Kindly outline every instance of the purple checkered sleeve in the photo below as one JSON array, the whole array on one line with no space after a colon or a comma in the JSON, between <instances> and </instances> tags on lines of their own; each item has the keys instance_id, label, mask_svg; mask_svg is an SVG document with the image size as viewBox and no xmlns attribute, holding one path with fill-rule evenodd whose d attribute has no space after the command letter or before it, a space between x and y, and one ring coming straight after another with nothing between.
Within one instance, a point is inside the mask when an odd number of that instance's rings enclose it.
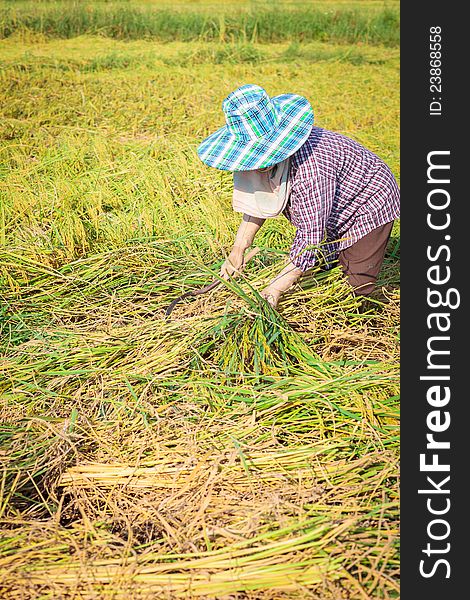
<instances>
[{"instance_id":1,"label":"purple checkered sleeve","mask_svg":"<svg viewBox=\"0 0 470 600\"><path fill-rule=\"evenodd\" d=\"M395 179L389 168L378 156L344 135L313 127L311 134L303 146L292 156L290 173L291 193L284 214L297 229L290 253L291 260L299 268L304 271L318 262L321 255L327 268L332 266L340 250L347 248L376 228L392 221L399 216L399 190Z\"/></svg>"}]
</instances>

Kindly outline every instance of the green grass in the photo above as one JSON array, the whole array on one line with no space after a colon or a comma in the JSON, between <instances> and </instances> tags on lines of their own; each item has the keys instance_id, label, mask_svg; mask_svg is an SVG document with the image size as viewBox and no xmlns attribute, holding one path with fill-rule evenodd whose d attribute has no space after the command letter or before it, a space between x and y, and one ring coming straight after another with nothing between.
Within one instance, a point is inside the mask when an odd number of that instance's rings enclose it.
<instances>
[{"instance_id":1,"label":"green grass","mask_svg":"<svg viewBox=\"0 0 470 600\"><path fill-rule=\"evenodd\" d=\"M227 42L247 41L271 43L289 40L306 42L314 40L333 42L383 44L396 47L399 43L399 13L396 7L372 11L354 7L328 8L324 6L292 5L277 6L254 3L235 11L232 7L229 11L224 4L213 9L207 7L204 11L188 9L177 11L171 8L161 8L158 4L110 3L100 3L55 2L51 3L30 3L6 4L0 13L0 37L7 37L18 31L27 30L54 37L69 38L85 34L96 34L121 39L153 39L163 41L193 41L197 40Z\"/></svg>"},{"instance_id":2,"label":"green grass","mask_svg":"<svg viewBox=\"0 0 470 600\"><path fill-rule=\"evenodd\" d=\"M398 356L399 304L399 228L396 224L379 282L389 301L375 299L363 313L337 268L325 273L317 268L284 297L277 313L260 300L258 292L280 268L295 231L283 217L267 221L256 240L261 248L241 279L177 306L170 320L164 318L166 306L178 295L212 281L230 247L240 218L231 209L231 175L204 167L195 151L200 140L223 123L221 100L245 81L259 83L271 94L293 91L310 98L318 125L350 135L385 159L399 180L399 55L396 47L323 43L188 42L123 41L94 35L60 40L22 29L0 42L0 244L0 596L16 598L179 597L270 599L279 598L399 598L398 498L399 406ZM100 3L99 10L116 10L116 3Z\"/></svg>"}]
</instances>

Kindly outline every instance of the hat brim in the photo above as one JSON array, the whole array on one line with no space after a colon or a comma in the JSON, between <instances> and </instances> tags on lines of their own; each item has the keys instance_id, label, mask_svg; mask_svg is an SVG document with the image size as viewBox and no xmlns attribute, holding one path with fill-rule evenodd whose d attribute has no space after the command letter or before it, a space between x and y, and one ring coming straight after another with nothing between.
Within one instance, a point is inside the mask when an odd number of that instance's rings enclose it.
<instances>
[{"instance_id":1,"label":"hat brim","mask_svg":"<svg viewBox=\"0 0 470 600\"><path fill-rule=\"evenodd\" d=\"M281 117L276 128L264 136L254 139L241 139L233 135L226 125L206 138L199 146L197 151L200 158L206 165L225 171L245 171L269 167L284 160L293 154L305 143L313 127L314 117L312 107L306 98L293 94L285 94L270 98Z\"/></svg>"}]
</instances>

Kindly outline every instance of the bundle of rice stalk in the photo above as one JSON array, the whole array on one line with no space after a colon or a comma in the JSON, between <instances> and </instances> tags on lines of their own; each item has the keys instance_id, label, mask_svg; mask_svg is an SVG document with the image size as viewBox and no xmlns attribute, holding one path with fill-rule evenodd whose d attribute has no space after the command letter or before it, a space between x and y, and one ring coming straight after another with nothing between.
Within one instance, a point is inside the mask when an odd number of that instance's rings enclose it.
<instances>
[{"instance_id":1,"label":"bundle of rice stalk","mask_svg":"<svg viewBox=\"0 0 470 600\"><path fill-rule=\"evenodd\" d=\"M332 472L338 476L357 467L357 461L347 465L345 459L337 460L340 449L347 452L348 445L339 441L332 442L323 442L316 445L293 448L278 448L263 450L251 449L243 449L236 443L215 454L213 450L189 458L187 448L182 446L146 459L137 466L121 463L88 463L75 465L62 474L60 485L64 487L72 486L89 487L113 487L117 485L124 485L128 488L186 488L189 484L197 482L198 474L206 478L213 471L221 482L233 484L242 487L251 486L254 481L275 482L285 478L312 478L316 473L315 464L323 457L320 475L323 479L326 472Z\"/></svg>"},{"instance_id":2,"label":"bundle of rice stalk","mask_svg":"<svg viewBox=\"0 0 470 600\"><path fill-rule=\"evenodd\" d=\"M379 424L384 421L396 425L398 421L398 396L399 374L397 369L383 363L351 361L323 363L321 371L307 366L291 367L289 376L267 376L259 377L253 374L245 374L242 382L220 381L218 368L208 369L199 376L194 371L190 379L184 374L167 381L159 380L160 388L179 397L190 397L208 405L218 418L233 423L255 410L257 427L270 426L275 421L286 427L296 428L304 418L310 420L311 426L317 430L334 419L343 423L352 420L358 422Z\"/></svg>"},{"instance_id":3,"label":"bundle of rice stalk","mask_svg":"<svg viewBox=\"0 0 470 600\"><path fill-rule=\"evenodd\" d=\"M194 339L195 358L192 363L193 368L203 368L214 364L227 375L239 377L249 372L257 375L287 375L292 365L309 365L320 371L324 371L322 362L285 320L281 315L267 303L251 285L252 295L248 294L238 282L226 282L227 287L245 301L246 307L242 307L239 312L227 312L205 331Z\"/></svg>"},{"instance_id":4,"label":"bundle of rice stalk","mask_svg":"<svg viewBox=\"0 0 470 600\"><path fill-rule=\"evenodd\" d=\"M126 374L133 377L150 373L157 376L169 377L170 373L186 368L189 359L191 338L186 330L177 324L160 322L147 322L140 326L115 328L109 332L82 332L69 329L45 329L34 337L9 349L8 357L0 363L0 373L6 374L0 384L0 391L12 394L16 399L30 401L33 393L51 396L58 393L65 395L77 389L77 383L86 379L90 383L102 376L126 378Z\"/></svg>"},{"instance_id":5,"label":"bundle of rice stalk","mask_svg":"<svg viewBox=\"0 0 470 600\"><path fill-rule=\"evenodd\" d=\"M49 322L52 316L60 319L60 323L88 324L92 321L105 321L116 313L123 322L131 317L148 317L155 314L163 316L163 308L180 289L182 284L190 288L202 287L205 277L203 273L195 273L193 263L182 253L177 240L160 244L134 245L108 252L78 259L55 268L46 264L44 257L37 259L25 256L15 250L3 251L0 257L5 273L5 285L2 293L11 313L26 312L29 318L42 313L44 322Z\"/></svg>"},{"instance_id":6,"label":"bundle of rice stalk","mask_svg":"<svg viewBox=\"0 0 470 600\"><path fill-rule=\"evenodd\" d=\"M223 463L222 458L194 457L190 465L182 456L176 465L164 460L151 461L152 466L134 466L127 464L92 463L80 464L70 468L62 475L59 484L65 492L84 499L80 491L85 492L88 504L101 495L100 490L110 490L111 496L119 503L141 491L151 491L155 510L159 506L169 512L168 519L174 510L181 511L183 499L193 503L188 514L210 517L218 515L221 522L236 515L230 513L229 503L238 499L241 509L250 512L252 505L258 508L258 517L269 508L265 501L268 497L277 502L283 498L298 505L295 512L315 514L323 513L328 516L345 512L362 512L376 506L385 506L385 496L391 504L398 502L397 476L399 459L390 452L375 452L356 458L335 456L334 449L325 455L310 453L304 449L305 456L281 457L272 452L260 457L248 452L240 452L232 464ZM183 515L179 513L179 526L181 534L186 528L182 523ZM280 519L282 501L277 510ZM270 529L270 517L266 522ZM293 509L286 506L287 513ZM114 511L109 507L110 517Z\"/></svg>"},{"instance_id":7,"label":"bundle of rice stalk","mask_svg":"<svg viewBox=\"0 0 470 600\"><path fill-rule=\"evenodd\" d=\"M71 590L82 590L84 597L91 597L98 592L104 595L111 594L115 598L125 597L123 592L159 594L163 597L196 597L205 596L222 598L229 594L254 590L300 591L305 586L319 584L327 578L331 581L344 576L343 557L331 557L325 550L339 536L353 526L356 520L352 518L333 525L323 516L284 527L220 549L196 554L183 554L149 551L138 554L99 560L70 560L70 556L59 552L53 561L48 557L47 549L36 549L25 562L25 556L9 556L6 563L10 572L15 572L15 584L17 589L25 585L44 589L51 588L63 594Z\"/></svg>"}]
</instances>

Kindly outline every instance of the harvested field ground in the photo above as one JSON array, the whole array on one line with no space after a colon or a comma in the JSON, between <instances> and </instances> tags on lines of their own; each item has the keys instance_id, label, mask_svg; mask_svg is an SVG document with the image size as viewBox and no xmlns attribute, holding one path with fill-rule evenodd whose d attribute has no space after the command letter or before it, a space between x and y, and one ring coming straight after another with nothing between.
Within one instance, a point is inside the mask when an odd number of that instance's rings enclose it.
<instances>
[{"instance_id":1,"label":"harvested field ground","mask_svg":"<svg viewBox=\"0 0 470 600\"><path fill-rule=\"evenodd\" d=\"M120 3L5 3L0 44L0 301L0 597L12 599L171 598L349 600L399 597L399 225L395 225L376 294L363 310L336 268L326 272L317 267L284 297L276 313L257 294L280 267L295 230L283 217L267 221L255 239L260 251L238 281L177 306L168 320L164 309L178 294L210 283L229 251L240 217L231 210L231 175L205 167L196 156L197 143L224 122L220 104L228 93L243 83L259 83L273 96L290 90L308 97L314 108L317 125L351 136L385 159L399 180L399 50L389 30L385 40L313 39L268 40L228 38L167 41L86 31L74 36L30 26L38 12L106 10L118 15ZM382 2L321 3L317 10L359 11L364 19L383 17ZM175 12L205 14L209 8L195 1ZM151 2L130 3L125 10L155 10ZM218 3L215 15L232 15L229 3ZM285 4L294 14L306 5ZM11 27L11 10L17 10L16 27Z\"/></svg>"}]
</instances>

